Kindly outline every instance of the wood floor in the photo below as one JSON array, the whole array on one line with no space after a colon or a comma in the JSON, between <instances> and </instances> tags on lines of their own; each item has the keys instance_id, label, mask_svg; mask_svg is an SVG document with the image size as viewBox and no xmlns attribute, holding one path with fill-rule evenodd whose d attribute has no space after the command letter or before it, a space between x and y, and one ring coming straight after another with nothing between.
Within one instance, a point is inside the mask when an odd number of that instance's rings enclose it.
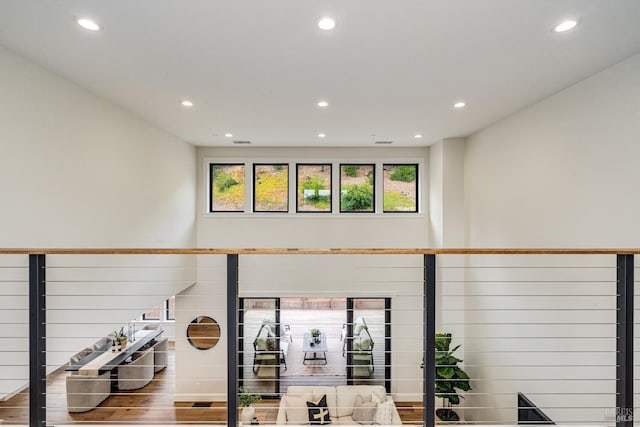
<instances>
[{"instance_id":1,"label":"wood floor","mask_svg":"<svg viewBox=\"0 0 640 427\"><path fill-rule=\"evenodd\" d=\"M65 380L67 374L64 370L49 375L47 382L47 425L68 424L226 424L227 411L225 402L174 402L175 382L175 356L173 351L169 351L167 368L156 374L153 381L143 389L118 393L109 397L96 409L83 413L68 413L66 407ZM8 400L0 402L0 424L29 424L28 406L29 404L28 389ZM404 424L422 424L422 402L403 403L396 403ZM256 405L256 414L262 424L274 424L276 420L279 400L264 400Z\"/></svg>"}]
</instances>

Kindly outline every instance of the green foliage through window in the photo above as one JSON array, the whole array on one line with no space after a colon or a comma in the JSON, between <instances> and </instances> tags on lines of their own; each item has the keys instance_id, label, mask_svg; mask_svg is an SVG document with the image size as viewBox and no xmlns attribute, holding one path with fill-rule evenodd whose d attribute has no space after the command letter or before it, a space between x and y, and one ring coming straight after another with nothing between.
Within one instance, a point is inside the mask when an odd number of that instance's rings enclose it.
<instances>
[{"instance_id":1,"label":"green foliage through window","mask_svg":"<svg viewBox=\"0 0 640 427\"><path fill-rule=\"evenodd\" d=\"M330 213L332 210L332 164L298 164L296 169L297 183L297 199L296 212L321 212Z\"/></svg>"},{"instance_id":2,"label":"green foliage through window","mask_svg":"<svg viewBox=\"0 0 640 427\"><path fill-rule=\"evenodd\" d=\"M211 164L210 175L211 173L211 191L210 212L244 212L245 188L244 182L245 178L245 166L242 164Z\"/></svg>"},{"instance_id":3,"label":"green foliage through window","mask_svg":"<svg viewBox=\"0 0 640 427\"><path fill-rule=\"evenodd\" d=\"M406 213L417 212L418 208L418 183L417 176L418 164L383 164L383 206L384 212L404 212Z\"/></svg>"},{"instance_id":4,"label":"green foliage through window","mask_svg":"<svg viewBox=\"0 0 640 427\"><path fill-rule=\"evenodd\" d=\"M304 197L307 201L315 202L320 201L328 198L330 196L320 196L320 190L324 190L326 187L324 184L324 179L319 176L315 176L311 177L308 177L303 181L302 186L303 190L313 190L313 195Z\"/></svg>"},{"instance_id":5,"label":"green foliage through window","mask_svg":"<svg viewBox=\"0 0 640 427\"><path fill-rule=\"evenodd\" d=\"M356 184L344 186L342 195L341 196L341 202L342 210L347 211L364 211L373 210L373 203L374 199L373 194L373 186L367 182L362 184Z\"/></svg>"},{"instance_id":6,"label":"green foliage through window","mask_svg":"<svg viewBox=\"0 0 640 427\"><path fill-rule=\"evenodd\" d=\"M390 179L394 181L411 182L415 181L416 177L416 167L412 165L400 165L395 167L393 172L390 175Z\"/></svg>"},{"instance_id":7,"label":"green foliage through window","mask_svg":"<svg viewBox=\"0 0 640 427\"><path fill-rule=\"evenodd\" d=\"M223 175L217 176L215 180L218 191L222 193L234 185L238 185L238 181L237 181L229 174L225 174Z\"/></svg>"},{"instance_id":8,"label":"green foliage through window","mask_svg":"<svg viewBox=\"0 0 640 427\"><path fill-rule=\"evenodd\" d=\"M259 212L288 212L288 165L284 164L263 164L265 165L254 164L254 211Z\"/></svg>"},{"instance_id":9,"label":"green foliage through window","mask_svg":"<svg viewBox=\"0 0 640 427\"><path fill-rule=\"evenodd\" d=\"M360 169L360 165L346 165L342 167L345 174L346 175L350 177L355 177L357 176Z\"/></svg>"}]
</instances>

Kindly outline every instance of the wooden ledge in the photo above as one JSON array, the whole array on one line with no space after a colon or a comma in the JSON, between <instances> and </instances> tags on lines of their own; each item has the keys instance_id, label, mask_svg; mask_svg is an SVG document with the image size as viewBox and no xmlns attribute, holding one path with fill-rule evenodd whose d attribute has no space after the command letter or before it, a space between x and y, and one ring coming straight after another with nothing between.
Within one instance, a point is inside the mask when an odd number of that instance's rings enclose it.
<instances>
[{"instance_id":1,"label":"wooden ledge","mask_svg":"<svg viewBox=\"0 0 640 427\"><path fill-rule=\"evenodd\" d=\"M177 248L37 248L6 248L0 250L0 255L107 255L253 255L413 255L554 255L631 255L640 254L640 248L331 248L325 249L317 248Z\"/></svg>"}]
</instances>

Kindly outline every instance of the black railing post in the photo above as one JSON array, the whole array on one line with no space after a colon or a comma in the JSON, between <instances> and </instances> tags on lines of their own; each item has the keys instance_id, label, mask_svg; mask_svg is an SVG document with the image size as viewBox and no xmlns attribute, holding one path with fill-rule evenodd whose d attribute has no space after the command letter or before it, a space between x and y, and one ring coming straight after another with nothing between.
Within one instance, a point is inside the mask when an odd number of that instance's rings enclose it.
<instances>
[{"instance_id":1,"label":"black railing post","mask_svg":"<svg viewBox=\"0 0 640 427\"><path fill-rule=\"evenodd\" d=\"M390 394L391 392L391 367L392 363L391 342L391 298L385 298L385 388L387 393Z\"/></svg>"},{"instance_id":2,"label":"black railing post","mask_svg":"<svg viewBox=\"0 0 640 427\"><path fill-rule=\"evenodd\" d=\"M280 298L275 298L275 308L276 336L277 344L276 348L280 349L280 342L281 338L280 333L281 329L280 320ZM279 352L277 356L276 371L276 379L274 382L274 394L278 395L280 391L280 371L281 365L283 361Z\"/></svg>"},{"instance_id":3,"label":"black railing post","mask_svg":"<svg viewBox=\"0 0 640 427\"><path fill-rule=\"evenodd\" d=\"M352 351L353 345L353 340L354 304L354 298L347 298L347 313L346 333L345 340L343 344L346 352L347 374L347 385L354 385L353 376L353 355Z\"/></svg>"},{"instance_id":4,"label":"black railing post","mask_svg":"<svg viewBox=\"0 0 640 427\"><path fill-rule=\"evenodd\" d=\"M228 379L227 388L227 425L233 427L238 426L238 406L237 402L238 398L237 394L238 366L237 354L238 346L238 284L238 254L228 254L227 257L227 375Z\"/></svg>"},{"instance_id":5,"label":"black railing post","mask_svg":"<svg viewBox=\"0 0 640 427\"><path fill-rule=\"evenodd\" d=\"M424 410L423 417L423 422L425 427L433 427L435 424L435 331L436 309L436 256L433 254L429 255L424 255L424 290L423 294L424 298L423 307L424 338L423 349L423 406Z\"/></svg>"},{"instance_id":6,"label":"black railing post","mask_svg":"<svg viewBox=\"0 0 640 427\"><path fill-rule=\"evenodd\" d=\"M616 427L632 427L633 421L633 341L634 335L633 326L634 294L634 255L617 255L617 292L616 303L617 307L616 334Z\"/></svg>"},{"instance_id":7,"label":"black railing post","mask_svg":"<svg viewBox=\"0 0 640 427\"><path fill-rule=\"evenodd\" d=\"M46 421L46 269L46 259L44 254L29 255L29 364L30 368L29 385L29 420L30 427L46 427Z\"/></svg>"}]
</instances>

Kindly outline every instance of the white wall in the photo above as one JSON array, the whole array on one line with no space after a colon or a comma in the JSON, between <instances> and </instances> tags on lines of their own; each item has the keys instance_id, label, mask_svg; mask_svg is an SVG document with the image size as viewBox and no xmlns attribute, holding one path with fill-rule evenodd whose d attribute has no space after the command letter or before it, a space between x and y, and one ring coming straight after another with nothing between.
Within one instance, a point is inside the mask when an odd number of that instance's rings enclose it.
<instances>
[{"instance_id":1,"label":"white wall","mask_svg":"<svg viewBox=\"0 0 640 427\"><path fill-rule=\"evenodd\" d=\"M195 245L195 149L99 97L0 47L0 182L0 247L190 247ZM0 373L0 395L11 392L20 381L5 381L6 378L24 378L26 371L7 373L5 366ZM25 311L18 320L4 306L0 306L0 323L28 320ZM23 340L16 344L4 343L13 348L25 348ZM26 325L24 331L11 333L26 337ZM130 318L112 320L121 324ZM4 297L1 304L8 303L9 299ZM23 297L20 307L27 303Z\"/></svg>"},{"instance_id":2,"label":"white wall","mask_svg":"<svg viewBox=\"0 0 640 427\"><path fill-rule=\"evenodd\" d=\"M295 176L295 162L333 162L334 194L338 193L337 175L339 162L377 162L379 175L382 162L420 162L420 169L424 169L428 159L426 148L408 149L373 148L369 149L290 149L241 147L237 148L198 148L198 245L202 247L237 248L354 248L426 247L428 243L428 225L425 213L428 181L424 176L419 183L421 212L417 214L259 214L247 213L243 214L207 213L207 160L218 162L244 162L250 170L252 162L291 162L290 171ZM397 357L394 378L403 377L406 381L394 384L394 393L410 400L418 400L419 384L405 379L421 376L418 353L421 349L421 311L410 309L422 291L422 257L355 257L346 259L335 256L303 256L299 257L255 256L240 256L240 293L246 296L277 295L358 296L393 296L394 320L401 324L415 324L420 328L395 326L392 331ZM177 400L193 400L194 394L203 393L212 400L226 400L226 379L219 369L201 370L198 364L206 359L206 366L225 367L226 343L222 341L213 349L204 352L193 349L184 338L176 337ZM199 313L190 309L177 319L176 330L184 330L194 316L208 314L220 321L224 336L226 323L224 260L202 257L199 262L200 272L198 284L189 290L178 302L198 301ZM379 284L364 286L374 270L363 270L362 265L381 268ZM400 280L408 274L418 282L410 284L394 283L393 278ZM378 175L376 181L380 189L382 180ZM381 207L381 193L375 198ZM296 194L292 181L290 194ZM392 269L393 264L403 268ZM197 377L200 381L187 381Z\"/></svg>"},{"instance_id":3,"label":"white wall","mask_svg":"<svg viewBox=\"0 0 640 427\"><path fill-rule=\"evenodd\" d=\"M429 209L431 237L432 246L438 248L460 248L465 246L464 181L464 168L465 140L461 138L453 138L440 141L429 147Z\"/></svg>"},{"instance_id":4,"label":"white wall","mask_svg":"<svg viewBox=\"0 0 640 427\"><path fill-rule=\"evenodd\" d=\"M431 246L437 248L461 248L466 246L466 236L464 202L464 164L465 140L461 138L441 140L429 147L430 200L429 207L431 231ZM462 368L464 369L465 334L464 330L465 314L464 310L465 276L465 255L458 256L438 256L436 274L436 307L440 308L436 314L436 333L451 333L453 338L450 349L460 344L461 348L453 354L463 361ZM441 399L436 399L436 410L445 404ZM467 403L463 399L460 408ZM464 416L463 411L459 410L459 415Z\"/></svg>"},{"instance_id":5,"label":"white wall","mask_svg":"<svg viewBox=\"0 0 640 427\"><path fill-rule=\"evenodd\" d=\"M468 241L469 247L637 247L640 240L640 228L636 226L640 209L637 187L640 177L637 161L640 156L640 55L636 55L469 137L466 145L465 182ZM604 408L615 406L613 381L599 381L598 377L611 378L614 356L597 359L609 367L579 369L577 374L594 381L555 383L551 381L543 383L547 391L569 392L593 390L609 394L579 401L577 410L552 408L546 410L556 421L603 421L606 417ZM565 312L562 316L546 311L544 307L558 307L564 300L559 296L528 303L538 309L538 319L582 323L568 332L573 337L585 334L592 349L602 348L603 343L593 339L603 332L611 334L611 322L615 317L611 297L575 298L564 305L576 309L603 309L605 314L593 312L590 320L608 325L589 325L574 312ZM613 258L564 259L565 263L609 268L585 276L584 272L521 270L520 279L535 277L558 282L547 293L559 292L563 288L570 296L594 292L584 280L608 280L600 290L610 295L615 274ZM486 366L487 360L494 364L512 364L508 355L495 350L507 342L523 350L527 344L510 341L475 340L466 344L466 362L477 365L473 370L475 378L491 378L495 371ZM486 293L540 292L541 286L517 287L512 270L485 271L472 269L469 279L491 279L485 287L476 283L467 291ZM501 316L491 311L498 306L483 297L466 297L466 307L487 310L467 313L468 323L513 321L519 317L507 311ZM555 374L562 378L577 373L568 368L561 374L552 369L510 368L511 378L544 378ZM532 382L475 382L476 391L514 392ZM537 396L533 399L543 406L570 406L575 403L570 396ZM496 325L484 325L481 331L469 324L465 335L502 336L510 333ZM586 351L577 359L568 352L556 354L556 364L594 362L596 356ZM513 421L514 410L490 413L479 411L468 416L485 419L497 415L499 421ZM498 266L513 265L510 258L493 257L490 261L478 258L477 263ZM551 262L545 258L517 260L518 264L538 266ZM567 339L562 347L569 351L586 344ZM522 298L512 297L510 308L524 307ZM497 397L491 404L513 404L514 400ZM536 333L551 337L553 333L541 326ZM548 348L555 341L551 339L538 343L541 348ZM576 279L581 286L571 287L567 280ZM562 330L567 331L564 326L557 326L554 331ZM474 401L480 406L486 402Z\"/></svg>"},{"instance_id":6,"label":"white wall","mask_svg":"<svg viewBox=\"0 0 640 427\"><path fill-rule=\"evenodd\" d=\"M381 167L383 162L418 162L423 171L427 164L427 149L423 147L414 149L390 149L386 148L354 149L319 148L311 149L298 148L294 149L241 147L243 148L198 148L198 245L202 247L238 247L242 248L263 247L271 248L296 247L335 248L358 247L370 248L381 247L391 248L424 247L428 240L428 228L425 215L428 178L419 181L419 202L422 206L420 214L382 214L382 186ZM221 213L207 214L207 160L218 162L243 162L250 171L254 162L290 162L290 214L253 213L227 214ZM333 176L334 212L339 209L337 205L339 163L350 162L377 163L376 174L376 202L378 209L376 214L338 213L329 214L295 213L295 163L310 163L333 162Z\"/></svg>"},{"instance_id":7,"label":"white wall","mask_svg":"<svg viewBox=\"0 0 640 427\"><path fill-rule=\"evenodd\" d=\"M0 150L0 192L3 196L0 223L3 247L165 247L190 246L194 244L195 192L194 147L156 129L144 121L67 81L5 50L0 47Z\"/></svg>"},{"instance_id":8,"label":"white wall","mask_svg":"<svg viewBox=\"0 0 640 427\"><path fill-rule=\"evenodd\" d=\"M640 112L640 54L631 58L468 138L465 169L470 246L523 247L638 247L640 228L635 227L640 206L640 198L636 197L640 175L637 160L640 155L640 127L638 123Z\"/></svg>"}]
</instances>

